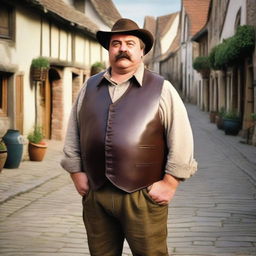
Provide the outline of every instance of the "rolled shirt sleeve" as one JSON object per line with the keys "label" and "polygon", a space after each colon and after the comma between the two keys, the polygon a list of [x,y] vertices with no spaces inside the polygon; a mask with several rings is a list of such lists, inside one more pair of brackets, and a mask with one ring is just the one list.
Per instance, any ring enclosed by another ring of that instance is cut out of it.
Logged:
{"label": "rolled shirt sleeve", "polygon": [[194,158],[194,146],[192,130],[190,124],[187,113],[186,109],[179,95],[176,90],[171,84],[170,82],[166,81],[164,83],[160,101],[160,106],[159,110],[160,116],[165,128],[166,135],[167,141],[168,153],[166,167],[165,172],[170,174],[177,178],[186,179],[192,176],[196,172],[197,168],[197,163]]}
{"label": "rolled shirt sleeve", "polygon": [[80,147],[80,139],[79,122],[79,118],[78,116],[82,103],[86,89],[86,85],[84,85],[84,86],[81,90],[74,104],[73,105],[69,119],[66,135],[65,140],[63,151],[64,153],[64,157],[62,158],[60,163],[63,168],[67,171],[71,173],[80,172],[84,171],[82,168],[81,156]]}

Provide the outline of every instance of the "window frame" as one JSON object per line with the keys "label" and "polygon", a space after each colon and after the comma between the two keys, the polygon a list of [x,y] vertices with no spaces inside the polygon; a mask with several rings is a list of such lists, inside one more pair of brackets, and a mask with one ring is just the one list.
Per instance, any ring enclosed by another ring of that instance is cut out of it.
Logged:
{"label": "window frame", "polygon": [[8,35],[6,34],[1,34],[0,32],[0,39],[5,40],[13,40],[14,38],[14,26],[15,22],[14,17],[14,7],[10,5],[5,4],[3,3],[1,7],[2,10],[6,9],[8,14]]}
{"label": "window frame", "polygon": [[0,117],[6,117],[7,115],[7,107],[8,109],[7,104],[8,104],[7,101],[7,92],[8,80],[8,76],[1,72],[0,73],[0,77],[1,75],[0,81],[0,85],[2,88],[2,92],[1,99],[0,99],[2,103],[0,106]]}

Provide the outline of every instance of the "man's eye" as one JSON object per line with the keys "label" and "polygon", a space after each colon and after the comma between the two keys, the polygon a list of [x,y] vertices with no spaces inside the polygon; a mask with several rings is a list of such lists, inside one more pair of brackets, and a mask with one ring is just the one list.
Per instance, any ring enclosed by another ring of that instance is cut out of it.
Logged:
{"label": "man's eye", "polygon": [[114,47],[119,45],[121,43],[117,42],[113,42],[112,45],[113,47],[114,45]]}

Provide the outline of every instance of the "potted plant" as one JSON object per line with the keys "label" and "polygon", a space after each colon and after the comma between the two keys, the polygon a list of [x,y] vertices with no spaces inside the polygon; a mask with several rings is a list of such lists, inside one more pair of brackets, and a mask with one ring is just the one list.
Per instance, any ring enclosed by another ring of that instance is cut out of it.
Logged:
{"label": "potted plant", "polygon": [[3,168],[7,158],[7,148],[3,140],[1,140],[0,143],[0,172],[1,172]]}
{"label": "potted plant", "polygon": [[241,129],[241,120],[238,114],[234,111],[229,111],[224,114],[223,121],[224,130],[226,135],[236,135],[238,134],[240,129]]}
{"label": "potted plant", "polygon": [[210,123],[215,123],[216,121],[216,119],[217,111],[210,111],[209,115]]}
{"label": "potted plant", "polygon": [[31,74],[32,80],[37,81],[45,81],[46,79],[48,70],[50,66],[48,59],[47,59],[43,57],[39,57],[34,59],[33,58],[31,65]]}
{"label": "potted plant", "polygon": [[104,63],[100,62],[95,62],[91,67],[90,76],[91,74],[91,76],[96,74],[102,71],[106,68]]}
{"label": "potted plant", "polygon": [[37,126],[36,125],[34,129],[28,136],[29,143],[28,147],[29,157],[31,161],[42,161],[46,152],[47,146],[46,142],[44,141],[43,140],[44,137],[42,132],[42,128]]}
{"label": "potted plant", "polygon": [[202,78],[208,78],[209,76],[210,70],[210,66],[209,57],[207,56],[200,56],[196,58],[195,58],[193,62],[193,68],[199,72],[201,74]]}
{"label": "potted plant", "polygon": [[223,129],[224,127],[223,123],[223,119],[225,112],[224,106],[223,108],[222,106],[220,110],[215,117],[215,122],[218,129]]}

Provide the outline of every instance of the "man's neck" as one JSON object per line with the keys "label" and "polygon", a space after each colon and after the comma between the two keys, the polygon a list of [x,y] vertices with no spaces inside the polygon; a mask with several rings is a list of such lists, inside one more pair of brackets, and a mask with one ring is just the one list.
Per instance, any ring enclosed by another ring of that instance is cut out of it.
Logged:
{"label": "man's neck", "polygon": [[111,68],[111,80],[117,83],[118,84],[122,83],[130,79],[136,72],[139,66],[139,64],[136,68],[128,69],[119,69]]}
{"label": "man's neck", "polygon": [[136,71],[137,70],[133,71],[132,71],[124,73],[115,72],[114,70],[111,70],[111,80],[118,84],[122,83],[128,80],[133,76]]}

